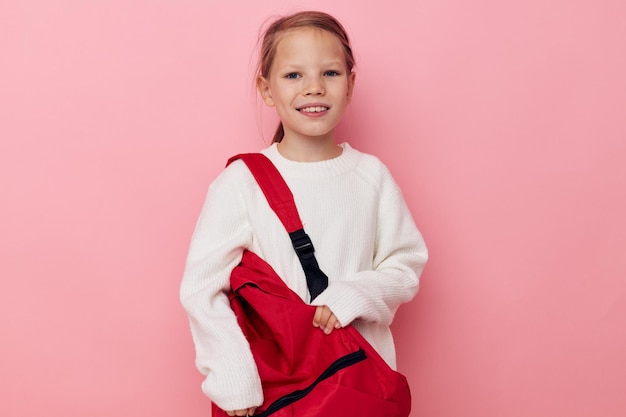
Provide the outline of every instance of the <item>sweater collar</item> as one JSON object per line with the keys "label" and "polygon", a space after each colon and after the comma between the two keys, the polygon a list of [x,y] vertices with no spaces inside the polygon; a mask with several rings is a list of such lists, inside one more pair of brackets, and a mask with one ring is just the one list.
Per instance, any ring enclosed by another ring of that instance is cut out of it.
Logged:
{"label": "sweater collar", "polygon": [[296,176],[330,177],[350,171],[356,167],[360,153],[354,149],[346,142],[339,145],[343,150],[341,155],[331,159],[314,162],[302,162],[290,160],[281,155],[277,147],[277,143],[274,143],[270,146],[261,152],[269,158],[283,175]]}

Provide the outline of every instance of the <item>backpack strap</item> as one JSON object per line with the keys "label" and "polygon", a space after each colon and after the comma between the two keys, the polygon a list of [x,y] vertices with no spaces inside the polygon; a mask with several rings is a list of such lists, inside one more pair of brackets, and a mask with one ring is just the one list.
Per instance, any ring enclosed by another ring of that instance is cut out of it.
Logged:
{"label": "backpack strap", "polygon": [[234,156],[228,160],[226,166],[238,159],[242,160],[251,172],[259,185],[270,206],[277,215],[288,233],[295,251],[299,259],[306,277],[307,284],[312,302],[328,285],[328,278],[320,268],[314,254],[314,249],[311,239],[305,232],[294,201],[293,194],[277,169],[265,155],[258,153],[248,153]]}

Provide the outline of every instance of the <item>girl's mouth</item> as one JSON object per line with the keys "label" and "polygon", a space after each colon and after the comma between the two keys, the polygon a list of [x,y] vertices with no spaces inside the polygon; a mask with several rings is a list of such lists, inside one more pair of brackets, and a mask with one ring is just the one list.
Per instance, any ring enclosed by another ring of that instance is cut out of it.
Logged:
{"label": "girl's mouth", "polygon": [[329,110],[329,107],[323,106],[305,106],[307,107],[298,108],[297,110],[304,113],[321,113]]}

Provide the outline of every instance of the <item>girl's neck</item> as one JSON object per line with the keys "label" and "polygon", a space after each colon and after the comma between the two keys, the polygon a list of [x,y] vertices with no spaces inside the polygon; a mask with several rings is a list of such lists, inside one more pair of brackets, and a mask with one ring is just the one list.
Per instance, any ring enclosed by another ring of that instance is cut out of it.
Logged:
{"label": "girl's neck", "polygon": [[282,141],[277,146],[279,153],[287,159],[298,162],[317,162],[335,158],[341,155],[343,148],[337,145],[332,137],[327,139],[315,138],[306,139],[302,138],[298,138],[284,137]]}

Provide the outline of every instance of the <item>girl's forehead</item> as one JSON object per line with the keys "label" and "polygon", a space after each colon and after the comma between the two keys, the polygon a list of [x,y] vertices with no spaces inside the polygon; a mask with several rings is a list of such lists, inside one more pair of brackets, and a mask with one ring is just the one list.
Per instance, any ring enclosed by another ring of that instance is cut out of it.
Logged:
{"label": "girl's forehead", "polygon": [[323,29],[312,27],[297,28],[289,29],[281,33],[276,42],[276,54],[275,58],[283,57],[286,55],[291,55],[312,52],[311,49],[318,51],[323,51],[329,54],[334,54],[343,55],[343,48],[340,40],[333,34]]}

